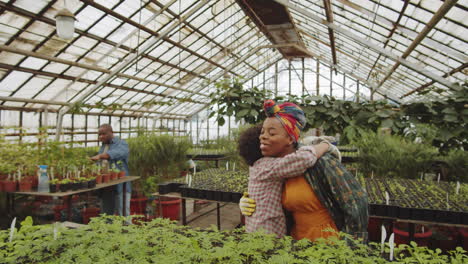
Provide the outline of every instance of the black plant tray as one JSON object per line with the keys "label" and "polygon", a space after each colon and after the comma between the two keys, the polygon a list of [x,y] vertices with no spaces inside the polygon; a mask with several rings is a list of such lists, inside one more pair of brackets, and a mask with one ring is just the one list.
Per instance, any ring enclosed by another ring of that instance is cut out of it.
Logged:
{"label": "black plant tray", "polygon": [[173,192],[181,192],[181,191],[180,187],[186,184],[182,183],[179,183],[167,182],[169,183],[164,183],[158,184],[158,189],[160,194],[165,194]]}
{"label": "black plant tray", "polygon": [[197,154],[191,155],[193,154],[188,154],[187,157],[188,158],[196,160],[211,159],[222,159],[226,157],[225,154]]}
{"label": "black plant tray", "polygon": [[179,187],[180,191],[182,197],[199,199],[215,201],[222,202],[226,202],[239,203],[240,198],[243,197],[241,193],[225,191],[213,190],[206,190],[202,189],[190,188],[185,185]]}

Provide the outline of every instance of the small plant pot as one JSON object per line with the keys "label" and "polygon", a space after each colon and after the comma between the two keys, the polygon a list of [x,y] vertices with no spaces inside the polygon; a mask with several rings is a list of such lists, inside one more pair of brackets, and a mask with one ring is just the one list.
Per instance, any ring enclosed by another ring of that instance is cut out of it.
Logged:
{"label": "small plant pot", "polygon": [[88,187],[88,181],[83,181],[85,182],[80,182],[80,189],[87,189]]}
{"label": "small plant pot", "polygon": [[239,203],[240,199],[241,199],[242,195],[241,193],[235,193],[233,192],[231,196],[233,204],[234,203]]}
{"label": "small plant pot", "polygon": [[143,215],[145,214],[146,206],[148,198],[144,197],[140,197],[136,198],[131,198],[130,203],[130,211],[131,215]]}
{"label": "small plant pot", "polygon": [[194,198],[198,198],[198,190],[192,188],[188,188],[188,197]]}
{"label": "small plant pot", "polygon": [[462,242],[462,246],[464,250],[468,250],[468,228],[459,228],[459,232],[461,236],[462,241],[460,242]]}
{"label": "small plant pot", "polygon": [[398,218],[403,219],[410,219],[411,215],[411,209],[406,207],[399,207],[398,212]]}
{"label": "small plant pot", "polygon": [[221,200],[224,202],[231,202],[232,198],[231,199],[231,195],[232,197],[231,192],[222,192],[221,196]]}
{"label": "small plant pot", "polygon": [[7,192],[16,192],[17,190],[17,181],[4,181],[3,186],[4,191]]}
{"label": "small plant pot", "polygon": [[49,189],[50,193],[56,193],[59,189],[58,184],[49,184]]}
{"label": "small plant pot", "polygon": [[75,191],[80,189],[81,185],[81,183],[71,183],[71,190]]}
{"label": "small plant pot", "polygon": [[83,208],[81,212],[82,213],[83,223],[84,224],[88,224],[91,217],[95,217],[99,216],[100,210],[99,208],[91,207],[89,208]]}
{"label": "small plant pot", "polygon": [[[429,228],[425,226],[424,229],[425,229],[424,233],[420,232],[415,232],[414,236],[414,240],[418,245],[419,246],[427,246],[429,245],[430,237],[432,236],[432,232]],[[406,231],[401,228],[397,225],[395,225],[393,229],[393,231],[395,234],[395,243],[398,244],[408,244],[410,243],[409,232]]]}
{"label": "small plant pot", "polygon": [[92,179],[94,180],[91,180],[87,182],[88,186],[88,188],[95,188],[97,183],[96,180],[97,179]]}
{"label": "small plant pot", "polygon": [[20,181],[19,184],[19,191],[23,192],[27,192],[32,190],[32,182],[28,180],[24,180],[26,181]]}
{"label": "small plant pot", "polygon": [[110,181],[110,174],[102,174],[102,183],[106,183]]}
{"label": "small plant pot", "polygon": [[381,237],[381,227],[383,223],[383,220],[380,218],[373,217],[369,217],[368,226],[368,239],[375,242],[380,241]]}
{"label": "small plant pot", "polygon": [[171,183],[170,186],[170,191],[173,192],[180,192],[180,187],[186,185],[182,183]]}
{"label": "small plant pot", "polygon": [[118,178],[124,178],[125,176],[125,171],[120,171],[118,174]]}
{"label": "small plant pot", "polygon": [[218,191],[214,191],[214,200],[217,201],[222,201],[222,193],[224,192]]}
{"label": "small plant pot", "polygon": [[32,189],[37,189],[38,187],[38,177],[36,176],[32,176],[30,177],[31,179],[32,185]]}
{"label": "small plant pot", "polygon": [[196,189],[196,198],[202,199],[206,199],[206,190],[198,189]]}
{"label": "small plant pot", "polygon": [[392,205],[388,205],[387,208],[387,216],[390,217],[396,218],[398,215],[398,206]]}
{"label": "small plant pot", "polygon": [[206,195],[206,199],[209,200],[215,200],[215,191],[211,190],[205,190]]}
{"label": "small plant pot", "polygon": [[[155,211],[159,212],[159,207],[160,205],[162,208],[162,217],[164,218],[168,218],[172,220],[179,220],[180,210],[180,205],[181,199],[175,198],[169,198],[171,199],[166,199],[163,201],[155,200],[156,206],[157,204],[157,210]],[[159,205],[159,201],[161,204]]]}
{"label": "small plant pot", "polygon": [[96,184],[101,184],[102,182],[102,175],[97,175],[96,178]]}
{"label": "small plant pot", "polygon": [[376,215],[376,213],[378,205],[374,204],[369,204],[369,209],[368,211],[369,215]]}
{"label": "small plant pot", "polygon": [[116,180],[118,177],[118,173],[116,172],[111,172],[110,175],[110,180]]}
{"label": "small plant pot", "polygon": [[158,184],[158,190],[159,194],[166,194],[170,192],[171,191],[170,188],[170,183],[164,183],[162,184]]}
{"label": "small plant pot", "polygon": [[70,190],[71,188],[71,184],[69,183],[65,183],[67,184],[60,184],[60,191],[62,192],[66,192]]}
{"label": "small plant pot", "polygon": [[182,186],[178,189],[180,189],[181,196],[184,197],[188,197],[188,188],[186,186]]}
{"label": "small plant pot", "polygon": [[460,215],[461,219],[461,224],[466,225],[468,225],[468,213],[466,212],[462,212],[460,213],[461,217]]}
{"label": "small plant pot", "polygon": [[387,206],[385,205],[380,204],[376,204],[375,207],[375,215],[378,216],[387,216]]}

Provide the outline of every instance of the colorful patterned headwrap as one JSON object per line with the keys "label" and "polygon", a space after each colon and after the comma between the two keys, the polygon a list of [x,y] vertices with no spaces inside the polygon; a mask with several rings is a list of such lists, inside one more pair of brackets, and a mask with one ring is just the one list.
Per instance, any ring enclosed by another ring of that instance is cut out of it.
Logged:
{"label": "colorful patterned headwrap", "polygon": [[300,107],[293,103],[287,102],[278,105],[272,100],[266,100],[264,103],[264,108],[265,112],[268,117],[277,117],[281,122],[283,126],[289,135],[297,142],[301,132],[306,124],[306,119],[303,111]]}

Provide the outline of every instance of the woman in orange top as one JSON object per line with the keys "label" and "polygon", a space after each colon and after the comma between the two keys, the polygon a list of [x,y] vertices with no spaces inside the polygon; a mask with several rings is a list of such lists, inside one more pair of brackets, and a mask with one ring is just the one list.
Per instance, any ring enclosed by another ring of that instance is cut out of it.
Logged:
{"label": "woman in orange top", "polygon": [[[322,204],[318,199],[314,192],[303,176],[287,179],[283,188],[282,204],[284,209],[291,213],[294,220],[294,224],[291,229],[290,234],[294,239],[299,240],[305,238],[314,241],[318,238],[327,238],[331,236],[336,236],[337,228],[327,209]],[[324,229],[331,229],[335,230],[335,232],[324,231]]]}

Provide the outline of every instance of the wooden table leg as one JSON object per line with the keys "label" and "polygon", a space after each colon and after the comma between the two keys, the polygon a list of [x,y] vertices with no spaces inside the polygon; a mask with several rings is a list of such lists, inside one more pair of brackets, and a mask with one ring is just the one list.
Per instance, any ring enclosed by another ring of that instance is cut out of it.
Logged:
{"label": "wooden table leg", "polygon": [[182,224],[185,225],[187,224],[186,213],[186,199],[182,198]]}
{"label": "wooden table leg", "polygon": [[68,217],[68,221],[72,221],[72,209],[71,211],[72,203],[72,195],[67,196],[68,199],[67,202],[68,207],[67,210]]}
{"label": "wooden table leg", "polygon": [[217,224],[218,230],[221,230],[220,215],[220,204],[221,203],[217,202]]}
{"label": "wooden table leg", "polygon": [[161,218],[163,218],[162,205],[162,203],[161,196],[158,196],[158,202],[159,200],[158,207],[158,216]]}
{"label": "wooden table leg", "polygon": [[413,223],[409,223],[409,241],[414,241],[415,228],[415,224]]}
{"label": "wooden table leg", "polygon": [[126,207],[126,184],[128,183],[124,182],[123,185],[123,203],[122,214],[123,216],[127,216]]}

